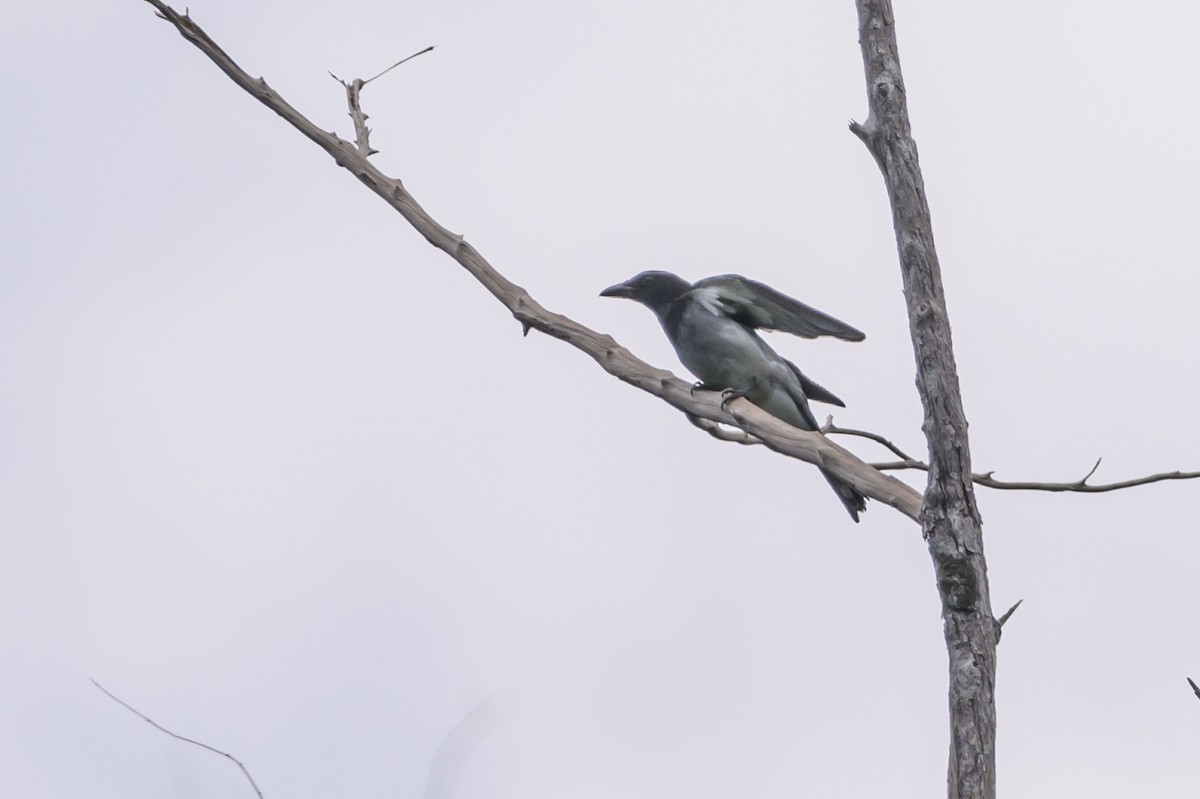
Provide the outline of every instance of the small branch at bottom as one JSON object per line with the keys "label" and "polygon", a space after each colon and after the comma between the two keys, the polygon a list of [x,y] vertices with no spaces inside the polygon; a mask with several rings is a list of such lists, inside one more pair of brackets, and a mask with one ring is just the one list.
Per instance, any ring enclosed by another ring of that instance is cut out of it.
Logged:
{"label": "small branch at bottom", "polygon": [[174,738],[200,747],[223,757],[237,765],[244,775],[259,798],[263,799],[263,795],[252,777],[242,762],[229,753],[222,751],[202,742],[180,735],[160,725],[106,689],[94,679],[89,678],[93,684],[104,694],[160,731]]}

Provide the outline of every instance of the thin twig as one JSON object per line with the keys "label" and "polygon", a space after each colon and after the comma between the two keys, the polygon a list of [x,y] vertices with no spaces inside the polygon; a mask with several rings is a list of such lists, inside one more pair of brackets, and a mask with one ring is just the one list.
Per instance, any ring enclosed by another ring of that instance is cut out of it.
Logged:
{"label": "thin twig", "polygon": [[430,46],[403,59],[402,59],[371,78],[361,81],[364,86],[374,80],[382,76],[393,69],[420,55],[434,50],[436,46]]}
{"label": "thin twig", "polygon": [[242,762],[231,754],[220,750],[202,742],[178,734],[164,727],[151,719],[106,689],[94,679],[90,678],[93,684],[104,694],[160,731],[174,738],[200,747],[223,757],[236,764],[248,781],[259,798],[263,799],[263,795],[252,777]]}
{"label": "thin twig", "polygon": [[[1103,484],[1090,484],[1086,482],[1094,475],[1101,463],[1101,457],[1085,476],[1078,480],[1069,482],[1011,481],[995,479],[993,471],[972,474],[972,480],[975,484],[999,490],[1031,490],[1053,492],[1101,493],[1169,480],[1200,479],[1200,471],[1190,472],[1176,471],[1160,473],[1118,482]],[[837,427],[830,415],[820,431],[830,436],[836,434],[865,438],[879,443],[902,460],[870,463],[872,467],[880,471],[914,470],[928,471],[928,464],[907,454],[887,438],[869,431]]]}
{"label": "thin twig", "polygon": [[893,442],[878,434],[867,431],[837,427],[834,423],[832,416],[828,416],[826,422],[821,428],[821,432],[827,435],[832,434],[847,435],[866,438],[880,444],[888,449],[898,457],[905,461],[912,461],[916,460],[897,447]]}
{"label": "thin twig", "polygon": [[1061,483],[1018,481],[1003,481],[994,479],[989,475],[973,475],[974,482],[985,487],[1006,490],[1032,490],[1056,492],[1102,493],[1169,480],[1187,480],[1200,478],[1200,471],[1194,472],[1173,471],[1155,474],[1133,479],[1105,484],[1094,485],[1085,483],[1086,478],[1072,483]]}
{"label": "thin twig", "polygon": [[360,94],[363,87],[368,83],[380,77],[393,69],[418,56],[433,50],[436,46],[430,46],[397,62],[368,80],[356,79],[349,82],[343,80],[329,70],[330,76],[344,86],[347,94],[347,101],[350,109],[349,114],[354,124],[356,136],[356,145],[365,158],[380,152],[369,145],[370,128],[366,127],[366,120],[370,117],[362,111],[360,101]]}

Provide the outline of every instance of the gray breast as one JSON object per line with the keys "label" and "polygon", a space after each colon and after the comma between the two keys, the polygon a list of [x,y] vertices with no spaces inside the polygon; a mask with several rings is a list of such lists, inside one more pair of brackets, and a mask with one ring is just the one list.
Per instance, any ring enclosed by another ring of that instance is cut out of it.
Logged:
{"label": "gray breast", "polygon": [[707,383],[733,388],[746,388],[756,379],[762,380],[772,374],[778,358],[756,334],[739,323],[714,313],[702,304],[697,303],[690,306],[682,315],[677,333],[672,342],[681,361],[696,377]]}

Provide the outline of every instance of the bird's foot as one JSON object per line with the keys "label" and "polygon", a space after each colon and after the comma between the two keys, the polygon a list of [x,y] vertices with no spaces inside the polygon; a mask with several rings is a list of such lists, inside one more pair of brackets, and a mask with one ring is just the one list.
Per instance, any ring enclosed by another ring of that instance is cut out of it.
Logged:
{"label": "bird's foot", "polygon": [[723,412],[728,412],[727,406],[732,401],[736,399],[745,397],[749,394],[751,389],[740,389],[726,388],[721,393],[722,399],[720,407]]}

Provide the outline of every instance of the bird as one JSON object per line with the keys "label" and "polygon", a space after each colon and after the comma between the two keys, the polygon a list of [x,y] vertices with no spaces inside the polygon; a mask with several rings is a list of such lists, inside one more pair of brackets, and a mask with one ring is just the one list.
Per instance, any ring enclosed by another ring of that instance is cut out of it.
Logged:
{"label": "bird", "polygon": [[[819,431],[819,426],[808,402],[819,401],[845,408],[844,401],[803,374],[793,363],[776,353],[756,330],[775,330],[806,338],[829,336],[848,341],[863,341],[865,334],[848,324],[792,298],[767,285],[735,274],[717,275],[692,283],[670,272],[651,269],[603,290],[599,296],[631,299],[648,307],[656,316],[683,365],[699,380],[692,388],[722,391],[722,407],[739,396],[802,431]],[[819,467],[856,524],[867,498],[847,482]]]}

